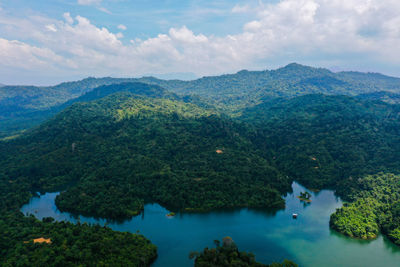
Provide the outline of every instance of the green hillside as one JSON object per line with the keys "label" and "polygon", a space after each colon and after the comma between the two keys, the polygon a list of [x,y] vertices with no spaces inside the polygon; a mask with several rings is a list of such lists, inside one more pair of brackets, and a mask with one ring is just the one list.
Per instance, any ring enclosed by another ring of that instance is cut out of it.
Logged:
{"label": "green hillside", "polygon": [[223,104],[222,108],[232,111],[236,111],[242,108],[261,103],[266,99],[281,97],[285,98],[311,94],[348,95],[355,95],[379,91],[387,91],[396,93],[400,93],[400,79],[373,73],[343,72],[337,73],[332,72],[326,69],[309,67],[293,63],[277,70],[253,71],[244,70],[237,73],[211,77],[205,77],[192,81],[185,82],[179,81],[162,81],[155,79],[151,79],[143,80],[143,82],[157,84],[173,92],[181,94],[196,94],[209,100],[216,104]]}
{"label": "green hillside", "polygon": [[0,114],[4,115],[0,119],[0,137],[10,135],[13,133],[17,133],[23,129],[33,127],[51,117],[74,103],[81,102],[85,102],[95,100],[117,92],[130,92],[134,94],[150,97],[155,97],[178,98],[175,94],[168,92],[164,89],[156,85],[151,85],[135,82],[131,82],[129,83],[123,83],[100,86],[80,96],[67,101],[61,104],[53,106],[44,110],[24,109],[15,110],[11,112],[4,110],[0,110]]}
{"label": "green hillside", "polygon": [[[32,217],[24,217],[18,209],[38,191],[66,190],[55,200],[60,209],[82,214],[118,219],[130,217],[139,213],[146,201],[154,201],[165,205],[174,210],[201,211],[225,207],[281,207],[285,204],[280,195],[290,188],[290,183],[262,157],[247,139],[249,132],[243,126],[210,110],[172,99],[157,99],[140,96],[131,92],[121,92],[87,103],[76,103],[39,127],[8,141],[0,141],[0,167],[0,260],[5,266],[26,265],[95,265],[148,266],[156,258],[156,247],[141,235],[115,232],[103,227],[64,223],[54,223],[52,219],[46,218],[41,223]],[[140,92],[148,96],[155,94],[164,95],[161,91],[144,90]],[[35,244],[33,240],[43,238],[51,243]]]}
{"label": "green hillside", "polygon": [[[1,209],[0,226],[0,262],[1,266],[149,266],[157,258],[157,247],[141,235],[112,231],[110,228],[98,226],[90,226],[86,224],[74,224],[62,222],[56,222],[51,218],[45,218],[42,222],[32,217],[25,217],[21,214],[11,213],[6,213]],[[35,239],[46,239],[48,243],[35,243]]]}
{"label": "green hillside", "polygon": [[65,102],[78,97],[100,86],[123,83],[140,82],[159,86],[179,95],[194,95],[199,96],[209,104],[217,107],[221,110],[228,113],[236,113],[245,108],[259,104],[268,99],[280,97],[287,98],[309,94],[354,95],[385,91],[392,93],[400,93],[400,79],[373,73],[345,72],[334,73],[326,69],[309,67],[294,63],[275,70],[255,71],[244,70],[234,74],[205,77],[191,81],[169,80],[163,80],[152,77],[134,78],[88,78],[80,81],[63,83],[59,85],[48,87],[22,86],[10,86],[0,87],[0,137],[9,135],[36,125],[48,118],[52,108],[61,105],[65,107]]}
{"label": "green hillside", "polygon": [[243,70],[233,74],[205,77],[191,81],[171,80],[163,80],[152,77],[134,78],[113,78],[109,77],[99,78],[87,78],[80,81],[63,83],[55,86],[46,87],[24,86],[5,86],[0,88],[0,106],[4,111],[6,107],[10,109],[39,110],[48,108],[65,102],[70,99],[78,97],[100,86],[114,84],[132,82],[139,82],[158,85],[172,92],[185,95],[190,94],[195,94],[209,99],[213,99],[218,103],[227,103],[232,100],[236,104],[244,103],[249,104],[258,102],[264,97],[286,97],[317,93],[354,95],[380,91],[386,91],[394,93],[400,93],[400,79],[375,73],[343,72],[335,73],[326,69],[309,67],[294,63],[275,70],[253,71]]}
{"label": "green hillside", "polygon": [[351,237],[367,239],[374,238],[382,231],[386,236],[396,244],[400,246],[400,176],[391,174],[379,173],[381,174],[365,177],[352,181],[352,187],[356,190],[351,196],[353,202],[346,204],[331,215],[330,225],[334,229],[346,235]]}
{"label": "green hillside", "polygon": [[399,210],[400,182],[399,177],[389,173],[400,173],[400,105],[391,105],[378,100],[369,101],[343,96],[307,95],[288,100],[279,98],[245,110],[240,119],[257,126],[258,131],[252,140],[269,157],[273,158],[278,169],[293,179],[298,181],[310,188],[335,188],[337,194],[349,202],[331,216],[331,228],[351,237],[367,239],[376,237],[380,231],[395,243],[400,246],[400,214]]}
{"label": "green hillside", "polygon": [[380,91],[376,92],[368,93],[358,95],[357,98],[365,100],[369,100],[374,101],[372,100],[381,101],[391,104],[400,104],[400,94],[396,93],[393,93],[385,91]]}
{"label": "green hillside", "polygon": [[400,106],[387,104],[383,102],[374,102],[358,100],[354,98],[344,96],[308,95],[287,100],[281,99],[267,102],[244,111],[241,119],[247,122],[256,124],[260,132],[253,138],[259,147],[274,158],[277,165],[280,170],[309,187],[315,188],[334,187],[343,197],[349,194],[344,190],[349,188],[340,185],[348,179],[366,174],[373,174],[380,171],[400,171]]}
{"label": "green hillside", "polygon": [[272,263],[268,265],[256,262],[254,254],[245,252],[239,250],[237,246],[231,237],[224,237],[221,243],[219,240],[213,240],[217,248],[206,248],[201,252],[190,252],[192,253],[188,256],[195,259],[194,267],[206,267],[231,266],[254,267],[298,267],[297,264],[289,260],[284,260],[282,264],[280,263]]}
{"label": "green hillside", "polygon": [[290,182],[286,179],[261,156],[248,139],[249,132],[243,126],[195,105],[174,100],[141,98],[129,93],[118,93],[93,102],[75,104],[38,128],[19,138],[2,144],[1,152],[8,156],[0,161],[1,173],[4,178],[29,183],[29,187],[44,191],[54,190],[74,184],[57,198],[56,202],[60,209],[90,215],[112,218],[125,218],[139,213],[147,200],[161,203],[172,209],[187,210],[206,210],[218,208],[247,206],[252,207],[281,207],[285,204],[279,195],[290,188]]}
{"label": "green hillside", "polygon": [[[366,74],[351,72],[333,73],[327,70],[292,64],[278,70],[257,72],[243,71],[236,74],[204,78],[188,82],[174,80],[164,81],[149,77],[138,79],[89,78],[79,82],[62,84],[58,89],[66,98],[62,98],[52,89],[25,88],[15,92],[13,98],[0,97],[0,130],[5,136],[44,121],[41,125],[0,142],[0,233],[0,258],[10,266],[31,262],[37,265],[60,263],[86,264],[90,257],[96,257],[99,265],[107,261],[106,255],[116,248],[120,251],[112,260],[122,265],[137,264],[148,265],[156,258],[156,248],[144,236],[113,232],[109,229],[64,223],[52,223],[50,218],[40,222],[31,217],[24,217],[18,210],[37,192],[63,191],[56,199],[56,205],[60,210],[78,214],[115,219],[125,219],[140,214],[145,203],[156,202],[173,211],[194,212],[237,207],[260,207],[281,208],[285,205],[281,196],[291,190],[290,185],[295,179],[310,188],[332,188],[346,200],[352,201],[332,215],[331,227],[351,237],[371,238],[381,231],[397,244],[399,239],[398,186],[397,175],[400,171],[400,105],[395,104],[398,99],[399,79],[376,74]],[[31,240],[42,237],[52,239],[52,246],[32,244]],[[218,254],[217,248],[215,252],[205,251],[201,259],[205,262]],[[253,258],[245,256],[239,260],[255,263]],[[30,91],[24,99],[17,94],[25,94],[25,90]],[[138,252],[128,256],[129,249]],[[103,248],[97,255],[97,248]]]}

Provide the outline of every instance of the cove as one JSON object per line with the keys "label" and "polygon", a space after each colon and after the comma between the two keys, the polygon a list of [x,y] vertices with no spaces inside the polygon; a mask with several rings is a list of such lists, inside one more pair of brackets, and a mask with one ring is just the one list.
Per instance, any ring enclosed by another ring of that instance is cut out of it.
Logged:
{"label": "cove", "polygon": [[[241,209],[203,213],[178,213],[175,217],[169,218],[165,215],[170,212],[157,204],[146,204],[143,214],[121,223],[109,222],[103,219],[98,219],[79,216],[79,221],[94,224],[107,225],[111,228],[118,231],[128,231],[134,233],[138,231],[158,247],[158,257],[153,266],[193,266],[193,261],[189,260],[188,256],[191,251],[200,251],[206,247],[214,247],[213,241],[230,235],[241,250],[255,253],[257,261],[267,264],[274,261],[279,262],[286,258],[294,261],[303,267],[322,266],[399,266],[400,260],[400,249],[381,235],[377,239],[370,241],[350,239],[337,233],[329,228],[329,215],[342,205],[341,200],[335,196],[333,191],[325,190],[315,193],[311,192],[311,204],[305,204],[296,197],[306,189],[297,183],[292,183],[293,192],[285,197],[286,203],[286,209],[275,212],[268,210]],[[76,223],[78,219],[70,214],[59,211],[56,207],[54,201],[58,193],[47,193],[39,197],[32,198],[29,203],[23,206],[20,210],[25,214],[33,214],[39,219],[46,217],[52,217],[59,221],[65,220]],[[292,218],[293,213],[299,213],[297,220]]]}

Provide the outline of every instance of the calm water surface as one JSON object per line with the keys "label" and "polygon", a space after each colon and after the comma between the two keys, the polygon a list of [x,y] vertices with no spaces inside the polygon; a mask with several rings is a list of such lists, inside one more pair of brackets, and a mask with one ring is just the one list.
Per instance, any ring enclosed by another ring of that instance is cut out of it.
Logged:
{"label": "calm water surface", "polygon": [[[257,261],[265,263],[275,261],[279,262],[286,258],[293,260],[301,266],[378,266],[400,266],[400,249],[381,236],[372,241],[364,241],[347,238],[329,229],[329,217],[342,203],[332,191],[326,190],[316,193],[312,193],[312,203],[306,205],[296,198],[300,192],[307,190],[297,183],[293,183],[293,193],[286,196],[286,209],[274,213],[267,210],[242,209],[230,211],[222,211],[199,214],[179,214],[171,219],[166,217],[169,211],[157,204],[146,204],[144,214],[122,223],[108,222],[108,226],[117,231],[139,232],[151,240],[158,248],[158,258],[153,266],[193,266],[193,262],[187,258],[191,251],[201,251],[205,246],[213,247],[213,240],[231,236],[240,249],[255,253]],[[56,208],[54,200],[58,193],[47,193],[38,198],[32,198],[29,204],[24,205],[20,210],[25,214],[34,214],[37,218],[52,217],[59,221],[78,222],[76,218],[67,213],[61,212]],[[80,222],[105,224],[106,220],[91,218],[79,216]],[[292,219],[292,213],[299,213],[298,219]]]}

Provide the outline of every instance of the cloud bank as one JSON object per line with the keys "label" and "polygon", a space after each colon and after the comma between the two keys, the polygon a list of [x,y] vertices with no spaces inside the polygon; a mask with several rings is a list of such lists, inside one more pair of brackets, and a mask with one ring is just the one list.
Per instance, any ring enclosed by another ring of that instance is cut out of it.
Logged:
{"label": "cloud bank", "polygon": [[[169,31],[147,39],[127,38],[120,31],[126,30],[126,26],[120,24],[116,33],[107,28],[94,25],[90,20],[82,16],[66,13],[58,20],[46,18],[30,17],[24,20],[18,20],[5,16],[0,19],[0,32],[6,31],[16,39],[0,38],[0,70],[10,68],[49,74],[49,70],[58,75],[103,76],[107,75],[120,76],[138,76],[148,73],[191,72],[201,75],[209,75],[236,71],[245,68],[264,68],[272,65],[305,60],[323,66],[356,66],[366,61],[379,65],[400,66],[400,2],[396,0],[284,0],[273,4],[260,4],[255,8],[248,6],[234,6],[231,10],[232,14],[250,12],[253,19],[244,24],[241,33],[222,36],[206,35],[194,32],[183,25],[169,29]],[[101,1],[79,0],[81,4],[99,3]],[[400,74],[400,68],[394,70]]]}

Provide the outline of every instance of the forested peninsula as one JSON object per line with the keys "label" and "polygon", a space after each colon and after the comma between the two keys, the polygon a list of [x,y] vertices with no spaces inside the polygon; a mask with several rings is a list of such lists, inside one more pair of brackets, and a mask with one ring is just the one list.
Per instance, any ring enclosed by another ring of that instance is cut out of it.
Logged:
{"label": "forested peninsula", "polygon": [[[113,231],[106,227],[58,222],[46,217],[43,221],[22,214],[19,209],[38,193],[62,191],[55,201],[58,209],[76,214],[119,220],[128,219],[141,213],[146,203],[158,203],[174,212],[199,212],[240,207],[281,209],[285,206],[282,196],[291,191],[291,182],[297,181],[310,188],[333,188],[347,203],[332,215],[330,224],[333,229],[351,237],[367,239],[376,237],[380,232],[400,246],[399,176],[400,166],[400,106],[397,101],[400,90],[399,79],[376,74],[334,73],[327,70],[292,64],[278,70],[257,72],[242,71],[236,74],[202,78],[194,81],[165,81],[148,77],[136,79],[91,78],[50,88],[20,87],[10,93],[10,87],[0,87],[1,132],[0,151],[0,264],[7,266],[22,266],[28,262],[34,265],[105,265],[148,266],[156,259],[156,246],[144,236]],[[243,254],[234,247],[218,246],[197,256],[195,266],[204,266],[210,259],[218,266],[234,261],[243,261],[250,266],[264,266],[248,254]],[[20,93],[25,95],[24,101],[17,101]],[[49,110],[51,115],[41,116]]]}

